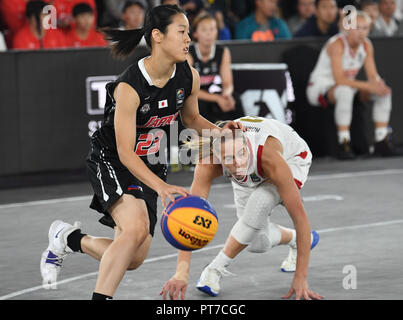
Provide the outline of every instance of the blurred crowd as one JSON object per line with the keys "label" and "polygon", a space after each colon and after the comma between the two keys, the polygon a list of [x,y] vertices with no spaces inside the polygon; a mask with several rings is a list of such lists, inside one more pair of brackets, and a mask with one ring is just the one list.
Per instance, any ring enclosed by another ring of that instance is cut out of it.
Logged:
{"label": "blurred crowd", "polygon": [[148,9],[161,4],[177,4],[186,11],[191,24],[198,15],[208,13],[215,18],[218,30],[217,40],[235,40],[270,41],[303,37],[331,37],[339,32],[345,15],[343,9],[349,4],[368,13],[372,19],[371,36],[403,36],[403,0],[266,0],[42,0],[0,0],[0,51],[11,49],[23,49],[97,47],[107,46],[99,30],[104,27],[127,29],[138,28],[142,26]]}

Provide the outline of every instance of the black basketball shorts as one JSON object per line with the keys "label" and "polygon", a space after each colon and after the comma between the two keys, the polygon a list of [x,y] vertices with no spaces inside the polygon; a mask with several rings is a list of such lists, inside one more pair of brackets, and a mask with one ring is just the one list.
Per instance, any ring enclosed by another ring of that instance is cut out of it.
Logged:
{"label": "black basketball shorts", "polygon": [[[147,207],[149,218],[149,232],[153,237],[155,227],[157,220],[157,202],[158,194],[135,177],[129,171],[120,161],[116,153],[110,152],[104,148],[95,148],[91,143],[91,148],[86,160],[87,172],[94,191],[94,195],[90,207],[103,215],[99,222],[114,229],[116,225],[108,211],[112,205],[116,203],[123,194],[129,194],[138,199],[143,199]],[[166,165],[161,164],[153,165],[146,164],[150,170],[166,182],[167,169]]]}

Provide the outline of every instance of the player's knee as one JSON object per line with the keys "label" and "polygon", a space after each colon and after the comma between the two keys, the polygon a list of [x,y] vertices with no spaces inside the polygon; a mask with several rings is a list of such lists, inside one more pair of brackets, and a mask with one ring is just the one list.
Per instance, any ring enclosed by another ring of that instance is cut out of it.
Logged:
{"label": "player's knee", "polygon": [[127,269],[128,271],[132,271],[137,269],[143,264],[144,260],[142,257],[141,259],[135,258],[128,267]]}
{"label": "player's knee", "polygon": [[337,103],[337,101],[342,99],[343,101],[347,100],[351,100],[352,101],[357,90],[351,87],[344,85],[339,85],[335,88],[334,93],[334,97],[336,101]]}
{"label": "player's knee", "polygon": [[132,222],[126,225],[121,227],[122,229],[121,236],[125,238],[127,242],[128,245],[137,246],[145,241],[149,233],[149,221],[144,219],[140,219],[138,220],[132,221]]}
{"label": "player's knee", "polygon": [[253,227],[248,224],[244,219],[241,219],[236,222],[231,231],[231,234],[235,240],[241,244],[245,245],[249,245],[253,240],[260,230]]}

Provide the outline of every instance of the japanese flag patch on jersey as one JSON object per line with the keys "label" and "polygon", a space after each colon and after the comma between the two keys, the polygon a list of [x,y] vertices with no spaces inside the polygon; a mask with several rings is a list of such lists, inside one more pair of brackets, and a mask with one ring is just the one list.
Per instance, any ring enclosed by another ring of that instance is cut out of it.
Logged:
{"label": "japanese flag patch on jersey", "polygon": [[165,100],[159,101],[158,104],[158,108],[160,109],[168,107],[168,101],[166,98]]}

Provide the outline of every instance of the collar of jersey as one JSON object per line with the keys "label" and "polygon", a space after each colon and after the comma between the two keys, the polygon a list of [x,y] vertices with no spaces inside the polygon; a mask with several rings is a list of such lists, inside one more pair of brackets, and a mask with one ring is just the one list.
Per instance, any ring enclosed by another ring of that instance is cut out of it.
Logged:
{"label": "collar of jersey", "polygon": [[[149,58],[151,56],[148,56],[143,58],[138,61],[138,66],[142,74],[147,81],[150,86],[154,86],[154,85],[151,78],[147,72],[144,63],[145,59]],[[171,79],[175,76],[176,70],[176,63],[174,69],[174,70],[170,78]]]}
{"label": "collar of jersey", "polygon": [[[199,60],[202,61],[203,57],[201,53],[198,45],[196,41],[194,44],[195,50],[195,52]],[[211,49],[210,56],[209,55],[209,60],[212,60],[215,56],[216,49],[216,45],[214,44]]]}

